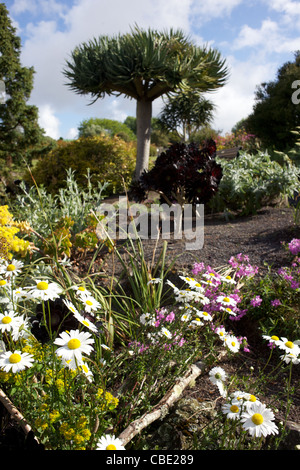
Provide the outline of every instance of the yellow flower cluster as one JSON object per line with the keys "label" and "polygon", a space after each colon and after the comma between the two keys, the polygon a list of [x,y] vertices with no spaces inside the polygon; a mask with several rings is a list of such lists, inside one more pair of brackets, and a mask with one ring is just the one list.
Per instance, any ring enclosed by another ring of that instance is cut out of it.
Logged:
{"label": "yellow flower cluster", "polygon": [[22,341],[22,352],[24,352],[28,353],[32,355],[36,361],[38,361],[42,362],[45,357],[47,356],[47,352],[49,352],[51,348],[50,346],[46,345],[45,345],[40,342],[33,336],[29,336],[28,338],[23,338]]}
{"label": "yellow flower cluster", "polygon": [[8,211],[8,207],[8,205],[0,206],[0,253],[2,258],[9,259],[13,258],[13,253],[17,253],[21,256],[25,256],[29,248],[30,244],[29,242],[23,239],[18,238],[16,235],[20,230],[18,223],[13,220],[13,215]]}
{"label": "yellow flower cluster", "polygon": [[119,401],[118,398],[114,397],[110,392],[105,391],[101,388],[97,389],[96,398],[97,399],[102,402],[100,404],[100,408],[102,411],[106,409],[110,410],[114,410],[118,405]]}
{"label": "yellow flower cluster", "polygon": [[75,450],[85,450],[85,446],[87,442],[91,437],[91,433],[87,426],[88,426],[88,419],[84,416],[80,416],[77,421],[75,425],[72,425],[67,422],[63,422],[60,427],[59,430],[66,440],[71,441],[75,446]]}
{"label": "yellow flower cluster", "polygon": [[70,381],[76,376],[76,371],[74,371],[62,369],[57,373],[59,374],[54,374],[53,370],[52,369],[48,369],[45,376],[45,380],[48,385],[55,385],[57,389],[57,391],[61,394],[65,393],[65,389],[69,386]]}
{"label": "yellow flower cluster", "polygon": [[48,429],[49,425],[55,423],[60,417],[60,412],[54,408],[52,411],[47,403],[44,403],[39,407],[40,415],[35,421],[35,426],[43,430]]}

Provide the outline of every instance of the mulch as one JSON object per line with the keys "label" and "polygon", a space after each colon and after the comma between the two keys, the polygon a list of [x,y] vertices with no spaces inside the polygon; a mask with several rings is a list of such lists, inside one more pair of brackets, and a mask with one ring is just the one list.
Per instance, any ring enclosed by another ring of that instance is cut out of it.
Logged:
{"label": "mulch", "polygon": [[[202,262],[207,266],[215,268],[227,265],[230,257],[241,253],[249,256],[250,264],[259,267],[260,277],[270,268],[275,272],[281,267],[290,265],[291,256],[282,246],[283,242],[288,243],[294,238],[300,238],[300,227],[295,223],[293,207],[263,207],[255,215],[243,216],[237,216],[228,220],[221,214],[205,214],[204,221],[204,243],[202,248],[198,250],[187,250],[184,236],[180,239],[169,238],[167,248],[167,265],[172,263],[172,281],[176,283],[176,277],[180,272],[190,276],[194,262]],[[249,323],[246,316],[239,322],[240,334],[247,336],[249,344],[252,340],[252,353],[241,353],[238,361],[226,360],[220,365],[231,375],[238,371],[242,374],[252,374],[250,367],[254,367],[254,373],[259,374],[260,369],[269,356],[269,350],[261,339],[261,335],[255,324]],[[185,391],[183,396],[189,396],[201,401],[218,399],[218,391],[214,388],[206,375],[198,378],[194,387]],[[111,254],[107,251],[106,253],[100,252],[98,257],[95,261],[93,267],[95,274],[99,269],[102,280],[113,271],[117,277],[123,271],[115,256],[113,262]],[[299,367],[295,366],[292,384],[299,390],[295,393],[293,404],[290,410],[289,419],[296,423],[300,423]],[[143,248],[146,259],[151,263],[154,252],[158,256],[163,245],[163,240],[143,239]],[[264,403],[271,403],[283,394],[283,381],[279,383],[275,381],[265,389]],[[90,260],[87,256],[78,267],[78,273],[82,273],[88,268]],[[123,240],[117,243],[119,251],[126,256],[126,250],[122,250]],[[271,362],[268,372],[276,364]]]}
{"label": "mulch", "polygon": [[[187,244],[191,242],[184,237],[184,230],[181,238],[175,240],[172,233],[167,241],[167,264],[173,264],[175,270],[184,271],[189,274],[195,262],[202,262],[206,265],[216,268],[227,265],[230,257],[242,253],[249,256],[252,266],[258,266],[261,272],[267,271],[267,264],[275,270],[290,263],[290,256],[282,246],[282,242],[288,243],[294,238],[300,238],[300,227],[294,223],[294,210],[289,207],[265,207],[253,215],[245,216],[237,216],[228,220],[221,214],[204,214],[204,243],[200,249],[187,249]],[[92,273],[100,272],[109,277],[113,271],[116,275],[120,273],[121,265],[116,261],[116,257],[112,258],[105,246],[93,263]],[[161,237],[157,242],[157,240],[149,238],[142,240],[145,259],[151,263],[154,253],[157,260],[164,241]],[[92,253],[74,263],[75,272],[82,274],[89,269],[92,258]],[[124,248],[126,241],[120,240],[116,242],[120,254],[127,252]]]}

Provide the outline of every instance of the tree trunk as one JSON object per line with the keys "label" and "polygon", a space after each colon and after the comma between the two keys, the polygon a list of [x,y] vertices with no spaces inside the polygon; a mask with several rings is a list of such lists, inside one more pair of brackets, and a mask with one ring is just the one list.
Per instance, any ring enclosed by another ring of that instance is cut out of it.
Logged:
{"label": "tree trunk", "polygon": [[152,101],[147,101],[142,99],[137,101],[136,115],[137,129],[137,155],[135,173],[135,180],[139,179],[143,171],[148,169],[150,150],[151,129],[152,107]]}

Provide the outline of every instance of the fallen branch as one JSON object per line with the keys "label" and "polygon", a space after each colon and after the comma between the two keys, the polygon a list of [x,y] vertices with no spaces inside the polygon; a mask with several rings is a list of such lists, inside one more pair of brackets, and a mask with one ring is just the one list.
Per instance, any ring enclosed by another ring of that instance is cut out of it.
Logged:
{"label": "fallen branch", "polygon": [[1,402],[9,413],[18,423],[26,434],[33,430],[32,429],[28,423],[26,421],[24,417],[14,405],[3,391],[4,390],[0,389],[0,400]]}
{"label": "fallen branch", "polygon": [[152,411],[144,415],[131,423],[118,437],[122,441],[124,446],[129,442],[140,432],[160,417],[164,417],[168,412],[170,407],[177,401],[184,389],[202,373],[205,368],[205,364],[201,362],[194,363],[183,377],[179,379],[173,387],[160,401],[153,409]]}

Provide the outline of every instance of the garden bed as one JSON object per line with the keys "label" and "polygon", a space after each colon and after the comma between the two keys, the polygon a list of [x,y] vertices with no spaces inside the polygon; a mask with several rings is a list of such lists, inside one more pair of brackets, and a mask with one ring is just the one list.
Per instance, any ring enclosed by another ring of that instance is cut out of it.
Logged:
{"label": "garden bed", "polygon": [[[185,239],[175,240],[171,238],[168,242],[167,249],[167,264],[174,263],[168,277],[173,281],[181,274],[190,275],[194,262],[201,262],[208,266],[215,268],[226,265],[231,257],[241,253],[248,255],[253,266],[258,266],[259,270],[258,276],[264,277],[270,267],[275,271],[281,267],[288,265],[290,261],[290,255],[282,248],[282,242],[288,243],[294,238],[300,238],[300,228],[294,224],[294,213],[292,209],[285,207],[266,207],[258,211],[256,215],[245,217],[237,217],[227,220],[220,214],[206,214],[204,226],[204,245],[200,250],[190,251],[185,250]],[[250,352],[239,354],[238,359],[223,359],[221,365],[228,374],[241,370],[245,375],[258,374],[268,358],[269,352],[256,323],[248,320],[246,316],[234,325],[236,334],[247,336],[250,346]],[[198,403],[212,403],[218,407],[218,390],[212,386],[207,374],[201,374],[192,386],[187,387],[183,392],[182,399],[194,400]],[[94,274],[97,282],[104,284],[113,271],[116,276],[122,272],[122,265],[112,255],[108,250],[102,250],[98,255],[93,264],[90,274]],[[0,438],[0,447],[11,446],[16,448],[24,446],[24,440],[16,438],[15,430],[22,432],[14,420],[8,416],[6,410],[0,410],[2,431],[5,431],[5,437]],[[163,429],[172,426],[172,412],[165,419],[154,423],[143,433],[141,438],[156,445],[158,437],[162,435]],[[278,401],[278,406],[284,414],[284,408],[281,397],[283,382],[276,381],[268,384],[264,390],[263,399],[266,404]],[[300,424],[299,367],[293,369],[292,385],[298,389],[295,393],[289,415],[289,421]],[[177,442],[162,442],[163,449],[171,449],[182,444],[184,435],[191,433],[194,416],[192,411],[190,417],[185,414],[185,423],[173,432],[177,437]],[[72,268],[77,276],[84,277],[89,269],[93,255],[92,253],[79,259],[72,259]],[[143,240],[145,259],[151,262],[154,252],[158,255],[164,241]],[[26,444],[38,450],[30,435],[30,439]],[[270,372],[275,364],[271,361],[268,367]],[[9,439],[9,435],[13,436],[14,446]],[[285,419],[282,413],[277,419]],[[121,242],[119,248],[122,253]],[[179,408],[175,405],[175,412]]]}
{"label": "garden bed", "polygon": [[[254,215],[233,217],[228,220],[221,214],[206,214],[204,225],[204,246],[200,250],[190,251],[185,250],[186,239],[174,240],[173,236],[168,242],[167,257],[170,263],[176,260],[168,277],[175,282],[179,274],[190,275],[195,262],[202,262],[207,266],[214,268],[227,265],[230,258],[240,253],[248,255],[252,265],[259,268],[258,276],[263,278],[270,268],[275,272],[280,268],[290,264],[290,254],[282,248],[284,243],[288,243],[294,238],[300,238],[300,227],[294,223],[294,208],[270,206],[261,209]],[[229,373],[237,369],[247,370],[254,365],[257,374],[260,368],[268,359],[269,351],[261,337],[261,333],[255,323],[248,320],[247,316],[236,323],[236,333],[247,337],[251,346],[251,352],[239,355],[238,363],[224,360],[222,366]],[[183,395],[195,398],[200,402],[218,399],[218,391],[213,389],[208,376],[201,376],[197,380],[194,387],[185,391]],[[106,255],[95,260],[93,269],[97,273],[97,269],[106,274],[114,270],[116,276],[122,271],[122,267],[115,258],[112,262],[111,256],[108,252]],[[295,401],[290,411],[289,420],[300,425],[300,416],[299,367],[294,367],[293,384],[296,388]],[[159,254],[163,240],[157,244],[155,240],[143,240],[143,246],[146,259],[151,262],[154,250]],[[280,397],[281,383],[272,383],[272,387],[266,388],[266,402],[274,400],[276,393]],[[90,261],[87,257],[76,268],[79,273],[83,274]],[[275,365],[271,361],[270,370]]]}

